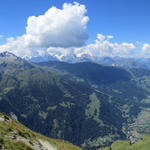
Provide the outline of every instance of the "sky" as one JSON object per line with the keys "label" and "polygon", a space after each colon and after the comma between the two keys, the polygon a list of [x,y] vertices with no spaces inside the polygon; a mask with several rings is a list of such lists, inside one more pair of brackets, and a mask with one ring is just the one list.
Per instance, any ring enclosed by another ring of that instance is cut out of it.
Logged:
{"label": "sky", "polygon": [[79,57],[85,54],[92,56],[100,56],[142,57],[149,57],[150,55],[150,9],[150,0],[75,0],[77,1],[68,0],[1,0],[0,9],[0,51],[10,51],[21,57],[30,57],[47,54],[54,55],[60,58],[65,55],[75,54]]}

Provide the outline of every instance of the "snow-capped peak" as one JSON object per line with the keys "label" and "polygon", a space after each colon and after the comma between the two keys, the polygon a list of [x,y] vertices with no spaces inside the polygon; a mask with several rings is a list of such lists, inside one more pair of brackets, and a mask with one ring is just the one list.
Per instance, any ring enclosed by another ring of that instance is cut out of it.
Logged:
{"label": "snow-capped peak", "polygon": [[1,59],[2,58],[7,58],[5,57],[9,58],[7,57],[13,57],[17,58],[17,56],[10,52],[6,51],[2,52],[0,54]]}
{"label": "snow-capped peak", "polygon": [[7,51],[3,51],[5,52],[1,52],[0,55],[0,64],[6,62],[4,63],[8,62],[6,63],[10,62],[8,63],[14,62],[22,59],[18,57],[12,53]]}

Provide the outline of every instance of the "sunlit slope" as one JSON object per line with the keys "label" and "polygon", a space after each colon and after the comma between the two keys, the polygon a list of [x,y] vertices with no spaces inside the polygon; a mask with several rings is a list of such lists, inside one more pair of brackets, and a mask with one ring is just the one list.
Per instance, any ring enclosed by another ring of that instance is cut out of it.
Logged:
{"label": "sunlit slope", "polygon": [[0,113],[0,149],[15,150],[81,150],[80,148],[75,146],[68,142],[62,141],[64,140],[59,140],[48,138],[31,130],[27,128],[21,124],[16,120],[2,113]]}
{"label": "sunlit slope", "polygon": [[138,142],[134,144],[132,144],[128,141],[119,141],[121,140],[114,142],[110,147],[104,148],[100,148],[96,150],[149,150],[150,148],[150,135],[145,136],[142,140],[141,140]]}

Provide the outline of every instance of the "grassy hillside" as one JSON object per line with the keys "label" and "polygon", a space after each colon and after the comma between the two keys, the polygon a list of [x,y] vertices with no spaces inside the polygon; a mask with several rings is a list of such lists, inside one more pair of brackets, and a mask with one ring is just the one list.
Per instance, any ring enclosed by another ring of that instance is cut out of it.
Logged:
{"label": "grassy hillside", "polygon": [[[0,113],[0,149],[15,150],[81,150],[79,147],[75,146],[68,142],[62,140],[54,139],[46,137],[27,128],[15,119],[4,114],[5,113]],[[138,142],[134,144],[130,144],[132,143],[128,141],[122,141],[120,140],[113,143],[110,147],[96,149],[99,150],[148,150],[150,146],[150,135],[148,135]]]}
{"label": "grassy hillside", "polygon": [[15,150],[81,150],[79,147],[75,146],[68,142],[62,141],[64,140],[59,140],[48,138],[32,131],[21,124],[16,120],[2,113],[0,113],[0,149]]}
{"label": "grassy hillside", "polygon": [[96,84],[108,84],[113,83],[117,81],[126,81],[130,80],[131,76],[129,72],[125,71],[125,70],[120,68],[107,66],[103,66],[98,64],[96,64],[89,62],[80,63],[72,64],[67,63],[63,62],[42,62],[37,64],[44,66],[53,67],[59,70],[63,70],[76,76],[82,78],[86,81],[91,81]]}
{"label": "grassy hillside", "polygon": [[111,96],[108,95],[98,90],[96,90],[86,84],[82,84],[81,82],[77,82],[73,79],[81,79],[73,75],[71,75],[66,72],[54,68],[42,67],[33,64],[18,58],[12,55],[13,59],[9,59],[0,58],[0,111],[9,114],[14,113],[17,117],[19,121],[31,129],[53,138],[63,139],[68,141],[76,145],[81,146],[85,149],[91,149],[103,144],[108,145],[113,141],[117,139],[124,139],[125,135],[122,131],[122,126],[124,119],[122,116],[121,112],[111,101]]}
{"label": "grassy hillside", "polygon": [[15,114],[19,121],[31,129],[53,138],[63,139],[81,147],[86,150],[89,150],[97,148],[101,146],[107,146],[119,139],[130,139],[133,143],[141,138],[145,133],[150,133],[149,118],[150,106],[149,71],[132,70],[126,70],[114,67],[107,67],[92,63],[84,63],[72,64],[53,62],[49,62],[36,65],[10,54],[0,57],[0,111],[9,114]]}
{"label": "grassy hillside", "polygon": [[114,143],[109,147],[105,148],[100,148],[96,150],[149,150],[150,148],[150,135],[148,135],[146,136],[141,140],[138,142],[134,144],[132,144],[128,141],[117,141]]}
{"label": "grassy hillside", "polygon": [[[43,62],[38,65],[49,67],[47,68],[52,69],[60,70],[66,73],[67,78],[69,78],[69,74],[71,79],[79,83],[85,84],[90,87],[107,95],[109,95],[112,107],[117,107],[121,112],[123,119],[123,123],[121,127],[120,127],[123,132],[126,136],[126,138],[132,141],[133,143],[139,140],[146,134],[150,134],[150,127],[149,125],[150,121],[149,117],[150,111],[150,79],[149,74],[150,76],[150,71],[148,70],[139,68],[126,70],[124,69],[113,67],[109,67],[96,64],[87,62],[82,63],[72,64],[56,62]],[[98,145],[102,138],[95,138],[88,141],[89,145]],[[111,120],[109,117],[109,121]]]}

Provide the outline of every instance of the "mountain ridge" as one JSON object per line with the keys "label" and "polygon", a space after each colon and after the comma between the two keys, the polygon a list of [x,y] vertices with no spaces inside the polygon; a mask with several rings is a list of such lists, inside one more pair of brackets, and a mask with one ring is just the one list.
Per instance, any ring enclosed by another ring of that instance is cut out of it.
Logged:
{"label": "mountain ridge", "polygon": [[28,58],[28,60],[36,63],[40,62],[49,61],[56,61],[63,62],[74,63],[87,62],[91,62],[101,64],[108,66],[113,66],[127,68],[139,68],[150,69],[149,65],[150,63],[150,58],[146,58],[122,57],[117,56],[113,57],[109,56],[100,56],[102,57],[95,56],[91,56],[87,54],[84,54],[79,57],[74,54],[75,55],[69,55],[61,57],[60,58],[54,55],[46,54],[48,55],[43,56],[39,56]]}
{"label": "mountain ridge", "polygon": [[[12,112],[16,115],[21,122],[31,129],[50,137],[64,139],[87,150],[95,149],[100,146],[107,146],[118,139],[130,139],[133,141],[139,140],[144,134],[149,133],[150,130],[147,126],[148,122],[148,118],[145,117],[147,133],[144,127],[141,131],[141,126],[137,123],[142,121],[142,115],[146,113],[148,117],[149,110],[146,108],[149,104],[149,98],[150,92],[148,89],[149,80],[148,79],[149,71],[137,70],[133,69],[127,70],[117,67],[109,67],[93,63],[83,62],[85,63],[72,64],[56,62],[47,62],[39,64],[34,64],[28,61],[19,58],[18,60],[7,64],[6,66],[0,65],[0,111],[10,114]],[[134,133],[132,131],[134,125]]]}

